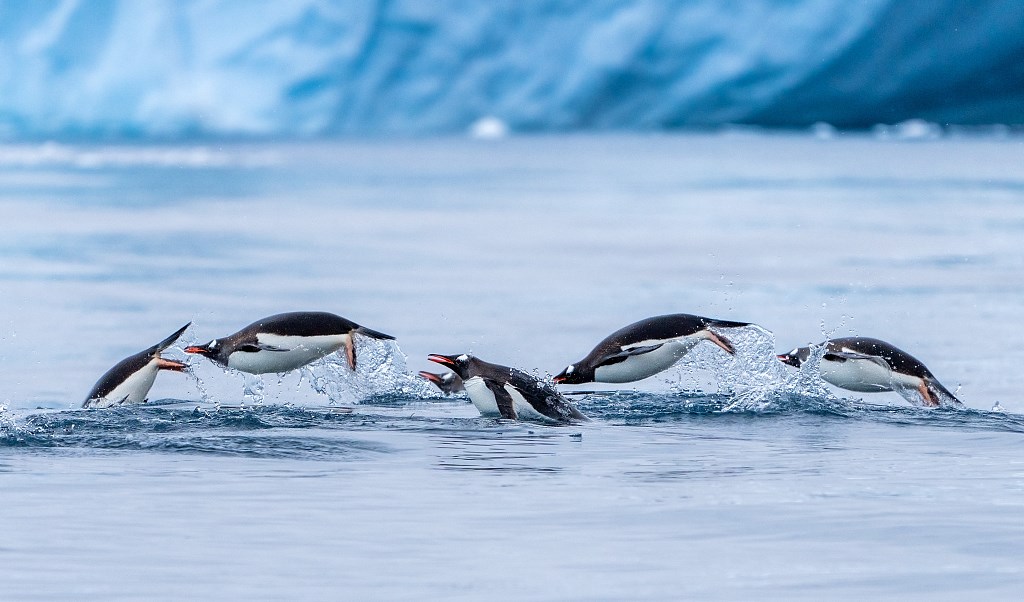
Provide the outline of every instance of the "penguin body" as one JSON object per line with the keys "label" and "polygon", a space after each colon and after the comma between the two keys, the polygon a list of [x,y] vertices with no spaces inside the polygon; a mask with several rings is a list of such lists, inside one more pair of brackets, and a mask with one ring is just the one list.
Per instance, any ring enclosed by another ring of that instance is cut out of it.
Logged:
{"label": "penguin body", "polygon": [[[819,364],[819,372],[823,380],[843,389],[864,393],[881,392],[896,392],[915,404],[917,394],[925,406],[936,407],[941,405],[962,406],[961,402],[941,384],[921,361],[891,344],[878,339],[866,337],[843,337],[829,340],[823,343],[826,348]],[[777,357],[785,363],[798,368],[810,357],[811,351],[809,347],[800,347]]]}
{"label": "penguin body", "polygon": [[289,372],[344,348],[349,365],[354,370],[356,366],[354,334],[359,334],[381,340],[394,340],[392,336],[363,327],[349,320],[327,312],[290,312],[275,315],[259,320],[231,335],[213,340],[204,345],[186,347],[185,352],[200,354],[223,366],[252,374],[277,373]]}
{"label": "penguin body", "polygon": [[715,332],[710,328],[734,328],[748,326],[749,323],[718,320],[687,314],[673,314],[648,318],[631,324],[613,333],[600,342],[585,358],[569,366],[554,378],[556,383],[579,384],[594,382],[619,383],[632,382],[650,377],[671,367],[694,348],[702,340],[710,341],[730,354],[734,354],[734,348],[727,338]]}
{"label": "penguin body", "polygon": [[487,362],[466,354],[455,356],[432,354],[428,359],[449,368],[463,380],[466,392],[482,416],[550,423],[563,423],[586,420],[585,416],[552,386],[520,370]]}
{"label": "penguin body", "polygon": [[126,404],[140,404],[145,402],[160,370],[183,371],[187,368],[184,363],[162,358],[161,353],[175,342],[191,324],[190,322],[156,345],[122,360],[105,373],[93,387],[83,404],[82,408],[103,408]]}

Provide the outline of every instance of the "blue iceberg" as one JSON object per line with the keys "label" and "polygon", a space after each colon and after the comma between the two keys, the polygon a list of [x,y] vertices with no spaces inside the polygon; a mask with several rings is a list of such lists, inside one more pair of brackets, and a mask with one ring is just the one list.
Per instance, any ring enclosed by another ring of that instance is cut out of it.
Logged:
{"label": "blue iceberg", "polygon": [[945,124],[1024,124],[1024,4],[1016,0],[927,0],[752,0],[748,2],[587,0],[478,2],[463,0],[292,1],[256,4],[240,0],[34,0],[0,2],[0,135],[7,137],[97,137],[282,136],[462,132],[485,119],[514,131],[655,130],[740,124],[792,128],[822,122],[849,129],[916,119]]}

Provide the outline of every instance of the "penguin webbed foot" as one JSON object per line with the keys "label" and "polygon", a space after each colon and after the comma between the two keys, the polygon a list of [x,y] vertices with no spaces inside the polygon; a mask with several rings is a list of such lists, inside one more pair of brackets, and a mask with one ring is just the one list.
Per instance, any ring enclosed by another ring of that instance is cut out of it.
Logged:
{"label": "penguin webbed foot", "polygon": [[708,340],[715,344],[731,355],[735,355],[735,349],[733,345],[726,337],[719,335],[708,329],[706,331]]}

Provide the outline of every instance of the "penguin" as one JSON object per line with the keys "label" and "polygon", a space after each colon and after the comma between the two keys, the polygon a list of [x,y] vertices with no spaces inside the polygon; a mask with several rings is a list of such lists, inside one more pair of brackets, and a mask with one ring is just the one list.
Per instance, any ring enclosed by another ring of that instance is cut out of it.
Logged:
{"label": "penguin", "polygon": [[146,398],[160,370],[183,372],[187,366],[181,362],[162,358],[161,353],[173,344],[191,324],[190,322],[156,345],[122,360],[105,373],[93,387],[83,404],[82,408],[103,408],[125,404],[138,404],[147,402]]}
{"label": "penguin", "polygon": [[537,422],[558,423],[587,420],[585,416],[553,387],[520,370],[486,362],[470,355],[450,355],[430,354],[427,359],[453,370],[463,381],[466,392],[482,416],[503,418],[513,420],[529,420]]}
{"label": "penguin", "polygon": [[449,372],[444,374],[438,374],[420,370],[419,375],[433,384],[443,393],[447,395],[451,395],[465,390],[463,379],[453,372]]}
{"label": "penguin", "polygon": [[291,312],[270,316],[257,321],[235,333],[209,342],[204,345],[189,346],[184,350],[188,353],[200,354],[225,367],[253,374],[282,373],[291,371],[345,347],[348,364],[353,371],[356,367],[356,355],[353,335],[358,334],[380,340],[394,340],[393,336],[363,327],[345,318],[326,312]]}
{"label": "penguin", "polygon": [[[819,365],[820,374],[823,380],[841,388],[858,392],[897,392],[914,404],[916,400],[912,393],[916,391],[927,407],[938,407],[944,403],[958,407],[964,406],[951,392],[947,390],[919,360],[889,343],[878,339],[865,337],[847,337],[828,340],[821,344],[827,346]],[[810,347],[800,347],[776,357],[785,364],[798,368],[811,356]]]}
{"label": "penguin", "polygon": [[638,381],[668,369],[684,356],[702,340],[708,340],[730,354],[736,353],[733,346],[727,338],[712,331],[711,328],[736,328],[749,326],[749,323],[719,320],[687,314],[673,314],[648,318],[629,325],[613,333],[603,340],[583,359],[570,365],[554,378],[554,383],[567,384],[581,384],[593,382],[618,383]]}

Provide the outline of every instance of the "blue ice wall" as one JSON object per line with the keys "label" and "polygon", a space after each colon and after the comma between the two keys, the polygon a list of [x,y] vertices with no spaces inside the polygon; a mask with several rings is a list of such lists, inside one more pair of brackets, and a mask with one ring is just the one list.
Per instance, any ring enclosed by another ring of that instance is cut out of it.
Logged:
{"label": "blue ice wall", "polygon": [[70,136],[307,135],[458,132],[483,116],[496,116],[518,131],[703,127],[730,123],[799,128],[821,120],[845,128],[921,118],[946,124],[1024,123],[1024,3],[1020,0],[648,0],[402,0],[253,2],[246,0],[28,0],[0,2],[0,136]]}

